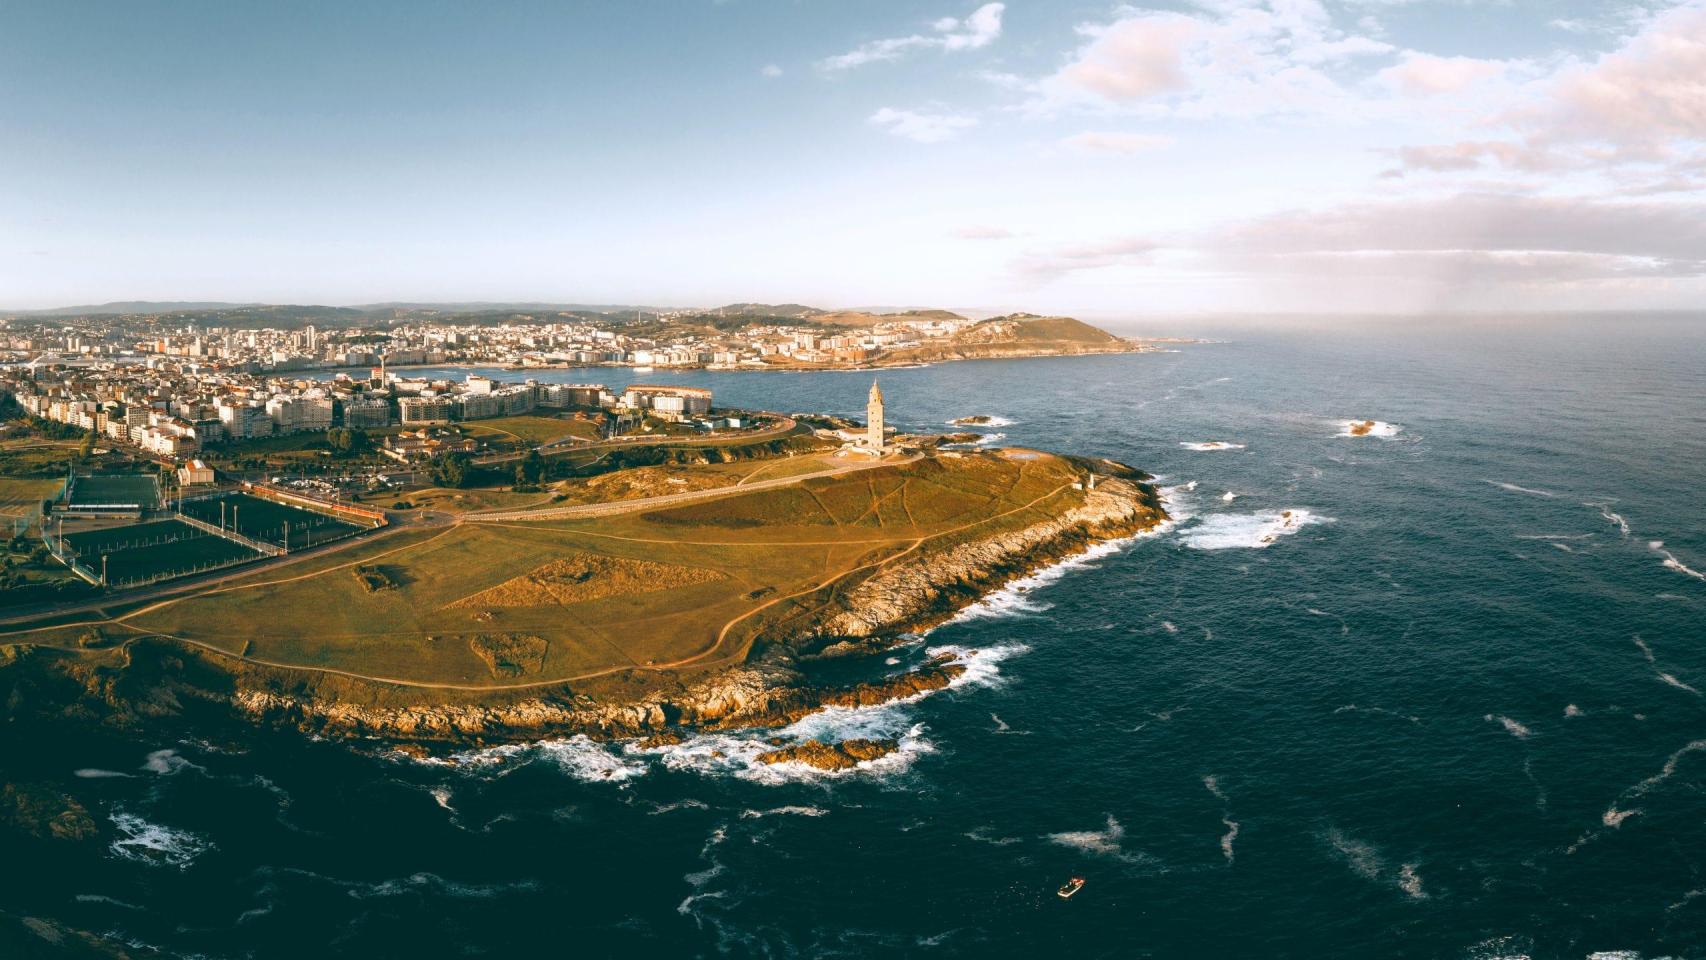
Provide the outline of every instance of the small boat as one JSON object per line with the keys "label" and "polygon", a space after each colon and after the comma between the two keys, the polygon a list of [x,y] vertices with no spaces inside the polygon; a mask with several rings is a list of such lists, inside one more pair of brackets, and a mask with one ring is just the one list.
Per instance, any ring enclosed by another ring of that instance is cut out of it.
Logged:
{"label": "small boat", "polygon": [[1075,876],[1071,878],[1063,885],[1058,889],[1057,894],[1061,899],[1069,899],[1082,889],[1086,882],[1084,878]]}

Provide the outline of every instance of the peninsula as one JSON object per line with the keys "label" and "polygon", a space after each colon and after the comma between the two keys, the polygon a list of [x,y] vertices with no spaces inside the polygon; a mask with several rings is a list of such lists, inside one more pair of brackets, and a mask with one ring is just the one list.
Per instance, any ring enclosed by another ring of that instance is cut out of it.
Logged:
{"label": "peninsula", "polygon": [[[364,530],[338,532],[226,568],[14,614],[0,622],[0,699],[14,706],[111,723],[184,723],[212,715],[430,751],[576,735],[668,742],[696,729],[781,726],[826,706],[878,703],[951,684],[966,666],[946,657],[895,672],[879,654],[1017,578],[1099,542],[1139,534],[1166,519],[1149,477],[1124,464],[1017,448],[970,451],[944,448],[941,437],[885,432],[883,397],[873,385],[866,423],[775,416],[764,434],[672,448],[660,437],[635,466],[644,443],[573,450],[571,475],[533,485],[438,487],[407,494]],[[763,762],[804,762],[840,769],[893,749],[881,742],[779,743]],[[297,507],[356,526],[354,515],[290,501],[274,488],[252,486],[233,494],[251,513]],[[104,577],[118,558],[167,555],[101,528]],[[202,525],[221,535],[242,524],[202,507]],[[197,501],[179,502],[161,523],[187,523]],[[186,543],[229,542],[211,533]],[[266,529],[242,527],[258,545]]]}

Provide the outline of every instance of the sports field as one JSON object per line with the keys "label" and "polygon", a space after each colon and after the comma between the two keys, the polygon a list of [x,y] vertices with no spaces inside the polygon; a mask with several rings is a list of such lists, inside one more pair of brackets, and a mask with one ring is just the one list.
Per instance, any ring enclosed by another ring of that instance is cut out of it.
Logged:
{"label": "sports field", "polygon": [[322,513],[242,493],[232,493],[183,503],[181,509],[184,514],[215,525],[220,524],[252,539],[287,547],[293,550],[348,537],[367,528]]}
{"label": "sports field", "polygon": [[65,535],[65,543],[76,552],[81,563],[97,575],[101,573],[104,556],[109,585],[117,587],[130,582],[184,575],[261,557],[260,553],[246,546],[205,532],[181,521],[169,519]]}
{"label": "sports field", "polygon": [[[634,667],[714,664],[743,657],[754,636],[784,634],[888,559],[1034,523],[1082,500],[1077,467],[1049,455],[977,454],[934,458],[647,512],[580,519],[471,523],[384,539],[149,607],[126,620],[128,627],[188,638],[269,661],[426,683],[479,686],[580,677]],[[526,657],[495,657],[493,650],[525,650]]]}
{"label": "sports field", "polygon": [[158,480],[151,474],[116,474],[74,477],[66,501],[70,507],[110,507],[135,505],[144,509],[152,508],[159,502]]}

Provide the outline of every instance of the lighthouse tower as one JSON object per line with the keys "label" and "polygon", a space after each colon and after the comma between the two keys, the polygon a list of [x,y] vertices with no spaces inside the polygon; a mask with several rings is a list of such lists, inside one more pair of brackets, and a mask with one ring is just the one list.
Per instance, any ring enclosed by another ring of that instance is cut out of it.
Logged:
{"label": "lighthouse tower", "polygon": [[866,446],[876,452],[882,452],[885,448],[884,423],[884,400],[879,386],[874,379],[869,395],[867,407],[867,429]]}

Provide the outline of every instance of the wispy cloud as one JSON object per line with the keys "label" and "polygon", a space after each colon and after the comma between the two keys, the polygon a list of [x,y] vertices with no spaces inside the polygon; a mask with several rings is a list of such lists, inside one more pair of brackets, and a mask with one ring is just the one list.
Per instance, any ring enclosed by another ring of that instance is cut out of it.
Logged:
{"label": "wispy cloud", "polygon": [[1191,13],[1124,7],[1112,22],[1080,24],[1077,31],[1085,40],[1063,67],[1036,83],[1037,93],[1026,107],[1033,113],[1051,114],[1072,109],[1134,112],[1195,117],[1330,112],[1335,103],[1351,98],[1334,76],[1332,67],[1357,58],[1392,54],[1396,48],[1388,42],[1339,28],[1326,8],[1316,0],[1239,3],[1210,0]]}
{"label": "wispy cloud", "polygon": [[760,75],[766,78],[776,78],[782,76],[784,71],[778,64],[768,64],[761,68]]}
{"label": "wispy cloud", "polygon": [[994,42],[1001,34],[1004,3],[995,2],[982,5],[965,18],[944,17],[932,22],[930,33],[920,33],[871,41],[845,53],[827,58],[819,62],[819,68],[829,72],[843,71],[873,63],[898,59],[910,51],[920,49],[936,49],[949,52],[983,48]]}
{"label": "wispy cloud", "polygon": [[964,130],[977,125],[977,119],[971,116],[938,111],[922,111],[906,110],[884,107],[868,117],[868,123],[885,130],[890,134],[923,143],[936,143],[951,139]]}
{"label": "wispy cloud", "polygon": [[1166,148],[1174,144],[1176,140],[1171,136],[1099,131],[1088,131],[1064,138],[1061,143],[1065,146],[1081,152],[1125,155],[1134,155]]}

